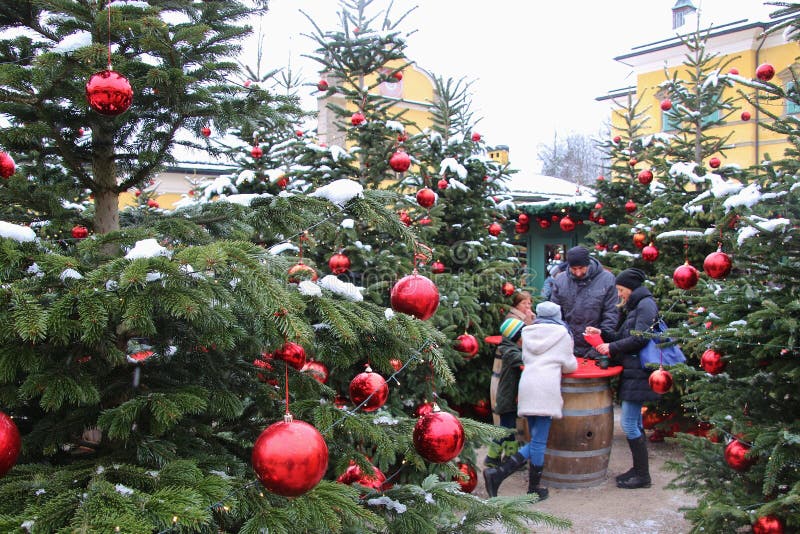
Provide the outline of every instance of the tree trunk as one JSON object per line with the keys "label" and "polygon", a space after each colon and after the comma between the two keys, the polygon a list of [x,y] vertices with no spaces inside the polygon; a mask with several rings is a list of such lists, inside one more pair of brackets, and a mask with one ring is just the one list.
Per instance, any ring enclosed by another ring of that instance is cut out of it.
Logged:
{"label": "tree trunk", "polygon": [[93,191],[96,210],[94,225],[94,231],[99,234],[104,234],[119,229],[119,193],[117,183],[113,136],[110,129],[101,126],[93,130],[94,137],[94,154],[92,166],[95,186]]}

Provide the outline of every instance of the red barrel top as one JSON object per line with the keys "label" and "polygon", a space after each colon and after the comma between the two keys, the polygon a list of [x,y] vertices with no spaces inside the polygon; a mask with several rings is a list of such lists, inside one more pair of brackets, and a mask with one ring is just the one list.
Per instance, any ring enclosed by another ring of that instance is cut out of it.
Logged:
{"label": "red barrel top", "polygon": [[597,361],[580,357],[576,357],[578,364],[578,369],[573,373],[561,375],[564,377],[571,378],[602,378],[615,376],[621,374],[622,370],[622,366],[611,366],[606,369],[602,369],[597,366]]}

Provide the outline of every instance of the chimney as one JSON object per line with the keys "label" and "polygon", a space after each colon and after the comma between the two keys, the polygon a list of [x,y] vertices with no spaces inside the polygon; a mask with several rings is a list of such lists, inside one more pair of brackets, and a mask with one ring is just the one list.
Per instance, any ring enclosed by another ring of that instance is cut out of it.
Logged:
{"label": "chimney", "polygon": [[673,30],[677,29],[684,25],[686,21],[686,15],[694,13],[697,10],[690,0],[677,0],[675,5],[672,7],[673,21],[672,26]]}

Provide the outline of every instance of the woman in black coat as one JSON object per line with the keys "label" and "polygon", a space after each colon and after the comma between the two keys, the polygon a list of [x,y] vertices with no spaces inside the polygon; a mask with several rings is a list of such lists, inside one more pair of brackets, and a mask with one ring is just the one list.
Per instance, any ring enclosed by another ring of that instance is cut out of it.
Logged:
{"label": "woman in black coat", "polygon": [[642,407],[645,402],[658,400],[660,396],[649,387],[649,376],[652,371],[642,368],[638,352],[649,342],[646,337],[632,335],[632,331],[646,332],[658,321],[658,307],[650,291],[642,285],[647,275],[639,269],[628,269],[621,272],[616,278],[616,285],[622,311],[620,323],[616,331],[602,331],[592,327],[587,327],[586,332],[590,334],[601,334],[604,342],[594,348],[598,353],[611,359],[613,364],[623,366],[620,382],[619,396],[622,402],[621,426],[626,435],[633,458],[633,467],[627,472],[616,477],[618,487],[628,489],[649,487],[651,483],[645,436],[642,421]]}

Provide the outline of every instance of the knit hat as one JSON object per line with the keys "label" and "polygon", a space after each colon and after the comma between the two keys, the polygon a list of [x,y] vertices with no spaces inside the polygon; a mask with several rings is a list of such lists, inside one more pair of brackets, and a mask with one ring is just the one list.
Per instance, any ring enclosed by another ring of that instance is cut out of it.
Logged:
{"label": "knit hat", "polygon": [[521,330],[525,325],[521,320],[513,318],[508,318],[503,321],[500,327],[500,333],[505,337],[512,341],[516,341],[521,334]]}
{"label": "knit hat", "polygon": [[579,246],[575,246],[567,251],[566,256],[567,262],[569,267],[584,266],[588,266],[590,263],[590,253],[585,247]]}
{"label": "knit hat", "polygon": [[642,285],[646,277],[646,273],[637,268],[632,268],[622,271],[616,278],[616,284],[625,287],[629,289],[634,290]]}
{"label": "knit hat", "polygon": [[559,321],[562,319],[561,309],[559,305],[549,301],[545,301],[540,303],[536,306],[536,311],[537,319],[549,319]]}

